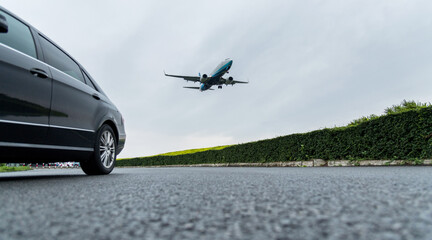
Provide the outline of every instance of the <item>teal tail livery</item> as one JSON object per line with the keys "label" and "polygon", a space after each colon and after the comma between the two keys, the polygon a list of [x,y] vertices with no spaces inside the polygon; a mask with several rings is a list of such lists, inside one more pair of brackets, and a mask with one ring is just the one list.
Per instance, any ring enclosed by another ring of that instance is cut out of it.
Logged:
{"label": "teal tail livery", "polygon": [[183,88],[196,89],[202,91],[211,90],[215,90],[210,87],[217,85],[219,89],[222,89],[222,85],[233,85],[239,83],[246,84],[249,82],[237,81],[232,78],[234,77],[222,78],[230,69],[234,60],[227,58],[218,65],[210,75],[205,74],[197,76],[189,76],[171,75],[164,72],[165,76],[171,77],[182,78],[187,81],[198,82],[202,84],[198,87],[192,87],[188,86]]}

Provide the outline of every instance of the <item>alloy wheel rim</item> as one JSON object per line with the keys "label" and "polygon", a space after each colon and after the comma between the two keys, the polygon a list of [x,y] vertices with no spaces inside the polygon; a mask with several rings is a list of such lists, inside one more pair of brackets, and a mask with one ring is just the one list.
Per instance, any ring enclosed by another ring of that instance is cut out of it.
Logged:
{"label": "alloy wheel rim", "polygon": [[105,131],[101,134],[100,141],[100,150],[99,148],[100,154],[100,160],[102,164],[105,168],[109,168],[114,164],[115,154],[115,141],[111,132],[109,131]]}

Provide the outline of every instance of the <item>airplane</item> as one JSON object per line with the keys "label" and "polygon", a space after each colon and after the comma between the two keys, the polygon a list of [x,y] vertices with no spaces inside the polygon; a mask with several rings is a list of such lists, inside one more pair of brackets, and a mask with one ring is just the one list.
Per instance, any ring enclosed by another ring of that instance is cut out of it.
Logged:
{"label": "airplane", "polygon": [[200,87],[194,87],[186,86],[183,88],[196,89],[201,91],[211,90],[215,90],[211,88],[213,85],[217,85],[218,89],[222,89],[222,84],[229,85],[233,85],[237,83],[247,84],[249,82],[238,81],[234,80],[233,77],[224,78],[222,77],[225,73],[229,73],[229,69],[232,67],[233,60],[227,58],[219,64],[209,76],[205,74],[197,76],[189,76],[171,75],[164,72],[165,76],[171,77],[182,78],[187,81],[199,82],[201,83]]}

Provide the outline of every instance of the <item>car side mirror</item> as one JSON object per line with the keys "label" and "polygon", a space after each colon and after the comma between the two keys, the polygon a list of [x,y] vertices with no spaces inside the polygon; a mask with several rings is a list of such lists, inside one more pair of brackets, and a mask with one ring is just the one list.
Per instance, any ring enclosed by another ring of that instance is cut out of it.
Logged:
{"label": "car side mirror", "polygon": [[5,16],[4,16],[0,14],[0,33],[7,33],[8,31],[8,24],[6,20]]}

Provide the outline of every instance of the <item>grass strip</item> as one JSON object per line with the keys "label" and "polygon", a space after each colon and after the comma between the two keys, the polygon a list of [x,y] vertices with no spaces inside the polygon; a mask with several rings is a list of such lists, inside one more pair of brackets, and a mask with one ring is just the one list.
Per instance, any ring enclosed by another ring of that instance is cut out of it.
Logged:
{"label": "grass strip", "polygon": [[27,166],[10,167],[5,165],[1,165],[0,168],[0,172],[9,172],[22,171],[26,171],[31,170],[31,168]]}

